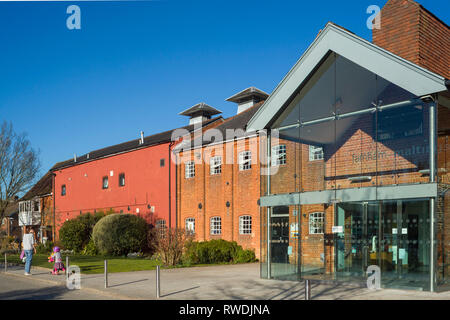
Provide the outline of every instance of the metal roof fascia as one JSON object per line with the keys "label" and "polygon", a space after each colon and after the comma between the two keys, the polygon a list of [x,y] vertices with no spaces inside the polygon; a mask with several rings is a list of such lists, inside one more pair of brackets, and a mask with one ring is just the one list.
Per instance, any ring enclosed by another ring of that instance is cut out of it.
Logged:
{"label": "metal roof fascia", "polygon": [[247,127],[248,131],[265,128],[278,111],[303,82],[327,53],[332,51],[375,73],[418,96],[444,91],[446,79],[434,73],[414,64],[351,33],[328,23],[325,28],[309,47],[293,67],[278,85],[266,101],[250,120]]}

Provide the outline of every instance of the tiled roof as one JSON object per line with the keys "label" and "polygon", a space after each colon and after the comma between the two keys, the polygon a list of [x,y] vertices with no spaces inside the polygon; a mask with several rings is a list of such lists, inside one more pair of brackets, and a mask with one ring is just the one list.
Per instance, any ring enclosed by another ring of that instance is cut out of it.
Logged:
{"label": "tiled roof", "polygon": [[[227,130],[234,130],[235,135],[234,138],[240,138],[253,135],[256,132],[247,132],[246,129],[247,124],[264,102],[265,101],[261,101],[256,104],[248,109],[234,116],[227,119],[219,125],[213,128],[215,130],[219,130],[222,137],[214,137],[210,140],[206,140],[203,135],[201,143],[197,140],[193,141],[192,145],[207,145],[211,143],[215,143],[228,140],[227,134]],[[175,149],[175,151],[179,151],[183,148],[187,148],[184,144],[179,144]]]}
{"label": "tiled roof", "polygon": [[52,191],[52,173],[49,171],[20,199],[23,200],[29,200],[37,196],[42,196],[50,194]]}
{"label": "tiled roof", "polygon": [[[183,129],[187,130],[191,132],[195,129],[194,125],[189,125],[187,126],[144,137],[144,143],[140,145],[140,139],[137,139],[111,146],[90,152],[84,155],[77,157],[75,162],[73,158],[72,159],[56,163],[49,171],[53,171],[67,167],[68,167],[96,159],[115,154],[130,151],[136,149],[164,143],[170,142],[172,137],[172,132],[178,129]],[[208,120],[203,122],[203,126],[208,125],[222,118],[221,116]]]}
{"label": "tiled roof", "polygon": [[12,202],[6,207],[5,212],[5,217],[13,217],[13,216],[18,214],[19,209],[18,202]]}

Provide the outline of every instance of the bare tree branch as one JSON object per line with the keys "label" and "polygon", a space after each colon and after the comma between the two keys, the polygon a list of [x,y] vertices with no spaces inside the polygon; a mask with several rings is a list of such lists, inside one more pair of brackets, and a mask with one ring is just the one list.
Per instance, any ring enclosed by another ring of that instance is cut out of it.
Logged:
{"label": "bare tree branch", "polygon": [[32,148],[30,142],[24,133],[19,135],[14,132],[12,124],[5,121],[2,124],[0,130],[0,222],[4,217],[5,211],[10,202],[14,201],[15,197],[23,195],[33,184],[40,168],[40,163],[38,155],[38,151]]}

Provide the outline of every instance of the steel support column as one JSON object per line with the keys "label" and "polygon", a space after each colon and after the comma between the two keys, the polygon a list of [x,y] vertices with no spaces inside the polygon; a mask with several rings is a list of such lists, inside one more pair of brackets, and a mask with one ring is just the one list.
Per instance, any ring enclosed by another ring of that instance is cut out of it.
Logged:
{"label": "steel support column", "polygon": [[[271,232],[270,228],[271,212],[271,207],[266,207],[267,213],[267,223],[266,221],[267,227],[266,233],[267,239],[267,278],[270,279],[271,277],[271,259],[270,240]],[[266,194],[269,195],[271,190],[270,183],[270,178],[271,156],[271,133],[269,128],[267,131],[267,151],[266,149],[267,157],[267,162],[266,160],[267,166],[267,175]]]}
{"label": "steel support column", "polygon": [[[430,182],[432,183],[436,182],[436,135],[437,131],[436,120],[436,104],[434,101],[429,103],[429,151],[430,173]],[[430,198],[430,291],[435,292],[435,198]]]}

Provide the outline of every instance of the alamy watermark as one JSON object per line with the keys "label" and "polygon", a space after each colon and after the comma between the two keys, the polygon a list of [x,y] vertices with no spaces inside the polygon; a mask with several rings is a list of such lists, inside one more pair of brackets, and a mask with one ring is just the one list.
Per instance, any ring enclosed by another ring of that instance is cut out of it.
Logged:
{"label": "alamy watermark", "polygon": [[70,290],[79,289],[81,289],[81,274],[80,269],[77,265],[72,265],[68,267],[66,271],[67,273],[66,283],[66,287]]}
{"label": "alamy watermark", "polygon": [[381,288],[381,271],[378,265],[372,265],[367,268],[368,279],[367,277],[367,288],[370,289],[374,289],[376,290]]}
{"label": "alamy watermark", "polygon": [[79,6],[75,5],[71,5],[67,7],[66,13],[71,15],[67,18],[66,23],[66,25],[69,30],[74,30],[74,29],[78,30],[81,29],[81,11]]}
{"label": "alamy watermark", "polygon": [[[267,150],[266,142],[268,134],[268,130],[259,130],[254,132],[248,133],[241,128],[221,130],[214,128],[203,130],[204,129],[201,123],[196,123],[193,132],[183,128],[172,131],[171,141],[177,143],[171,156],[172,163],[177,164],[184,163],[188,161],[194,161],[195,164],[208,164],[212,157],[221,157],[220,164],[235,164],[236,161],[247,161],[252,166],[259,163],[261,167],[261,175],[273,175],[278,172],[279,164],[278,157],[286,157],[286,153],[280,155],[279,153],[268,156],[268,151],[272,151],[275,146],[287,144],[279,141],[279,130],[270,130],[271,150]],[[240,159],[244,157],[234,154],[245,151],[248,158]],[[258,136],[261,139],[253,139]]]}
{"label": "alamy watermark", "polygon": [[367,18],[366,23],[367,28],[371,30],[376,29],[380,29],[381,27],[381,16],[380,12],[381,10],[379,6],[375,5],[371,5],[367,7],[366,12],[368,14],[372,14]]}

